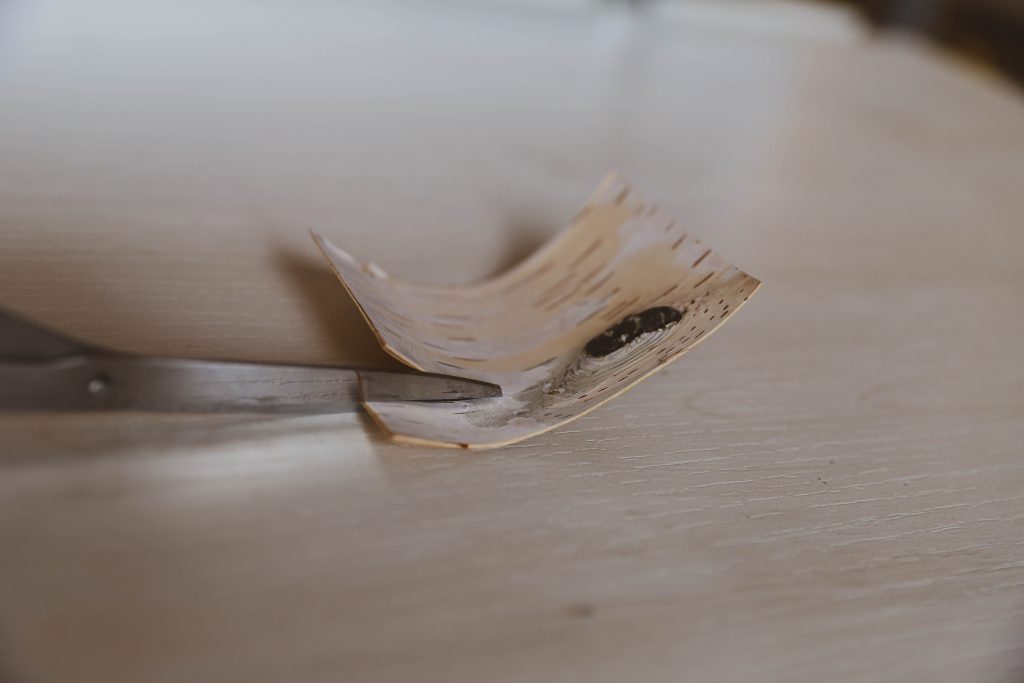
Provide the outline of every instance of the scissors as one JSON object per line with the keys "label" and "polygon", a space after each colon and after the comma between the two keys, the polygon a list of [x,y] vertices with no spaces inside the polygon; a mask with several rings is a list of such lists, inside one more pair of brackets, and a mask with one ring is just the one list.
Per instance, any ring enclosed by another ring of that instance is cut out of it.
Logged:
{"label": "scissors", "polygon": [[105,411],[114,410],[200,413],[221,412],[246,412],[284,414],[316,414],[358,411],[362,401],[412,401],[425,402],[470,400],[501,396],[501,387],[476,380],[412,371],[393,371],[325,366],[273,364],[146,356],[115,352],[91,346],[39,327],[0,309],[0,411]]}

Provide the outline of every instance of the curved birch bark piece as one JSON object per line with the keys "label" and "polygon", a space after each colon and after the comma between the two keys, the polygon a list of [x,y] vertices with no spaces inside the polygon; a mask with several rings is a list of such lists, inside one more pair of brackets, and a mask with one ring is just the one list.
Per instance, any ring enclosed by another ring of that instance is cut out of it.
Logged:
{"label": "curved birch bark piece", "polygon": [[562,425],[596,408],[693,348],[739,309],[761,284],[688,234],[670,217],[640,196],[619,175],[609,174],[566,227],[535,253],[510,271],[484,283],[457,287],[418,286],[393,279],[374,264],[363,264],[318,234],[312,236],[388,353],[415,369],[489,381],[503,387],[503,397],[455,403],[363,402],[367,411],[395,442],[466,448],[490,448],[514,443]]}

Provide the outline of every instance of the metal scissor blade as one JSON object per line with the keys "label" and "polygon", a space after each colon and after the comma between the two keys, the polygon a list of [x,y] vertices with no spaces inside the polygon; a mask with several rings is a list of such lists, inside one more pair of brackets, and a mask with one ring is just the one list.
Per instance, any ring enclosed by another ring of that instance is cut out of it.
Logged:
{"label": "metal scissor blade", "polygon": [[284,365],[149,357],[96,353],[43,362],[0,363],[0,410],[47,411],[129,410],[198,413],[245,412],[284,414],[310,414],[358,411],[362,400],[452,401],[502,395],[498,386],[473,380],[411,372],[396,372],[320,366]]}
{"label": "metal scissor blade", "polygon": [[202,413],[210,412],[321,413],[357,411],[362,400],[385,401],[449,401],[501,396],[501,389],[495,385],[468,379],[410,371],[402,372],[348,368],[149,357],[109,352],[89,347],[47,330],[0,310],[0,410],[39,411],[68,410],[137,410]]}
{"label": "metal scissor blade", "polygon": [[410,401],[429,402],[469,400],[502,396],[501,388],[495,384],[464,378],[419,372],[400,372],[369,370],[358,370],[362,400],[371,401]]}

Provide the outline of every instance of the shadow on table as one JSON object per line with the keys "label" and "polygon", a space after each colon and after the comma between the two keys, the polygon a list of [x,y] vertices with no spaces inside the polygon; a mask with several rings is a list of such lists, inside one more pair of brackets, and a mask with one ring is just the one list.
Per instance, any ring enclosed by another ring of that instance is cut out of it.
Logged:
{"label": "shadow on table", "polygon": [[63,413],[18,413],[0,414],[0,433],[5,446],[0,452],[0,464],[37,461],[41,458],[63,460],[137,453],[141,456],[159,456],[198,449],[251,445],[254,450],[271,439],[278,440],[292,436],[307,436],[320,433],[333,434],[345,429],[372,428],[349,413],[313,415],[221,414],[189,414],[134,412],[67,412]]}
{"label": "shadow on table", "polygon": [[281,250],[275,256],[275,264],[305,301],[308,307],[314,312],[320,334],[331,339],[339,358],[352,359],[352,363],[360,366],[390,369],[404,367],[381,348],[374,335],[355,303],[325,261],[297,251]]}

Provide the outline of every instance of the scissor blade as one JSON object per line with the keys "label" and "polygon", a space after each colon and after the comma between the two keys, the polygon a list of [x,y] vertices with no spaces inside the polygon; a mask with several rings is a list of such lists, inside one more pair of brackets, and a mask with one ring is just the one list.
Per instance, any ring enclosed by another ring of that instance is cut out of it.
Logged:
{"label": "scissor blade", "polygon": [[378,401],[397,400],[446,401],[500,395],[500,388],[485,383],[439,375],[313,366],[281,365],[130,356],[118,354],[87,354],[53,361],[13,363],[0,363],[0,409],[21,411],[86,410],[128,410],[200,413],[223,412],[248,412],[286,414],[309,414],[358,411],[361,398]]}
{"label": "scissor blade", "polygon": [[480,381],[450,376],[417,372],[397,372],[370,370],[358,370],[361,383],[362,400],[370,401],[415,401],[426,402],[468,400],[502,396],[501,388],[496,385]]}
{"label": "scissor blade", "polygon": [[328,413],[358,410],[361,401],[452,401],[501,396],[501,388],[488,383],[436,374],[315,366],[285,365],[148,357],[107,352],[87,346],[0,310],[0,410],[142,410],[203,413],[208,412]]}

